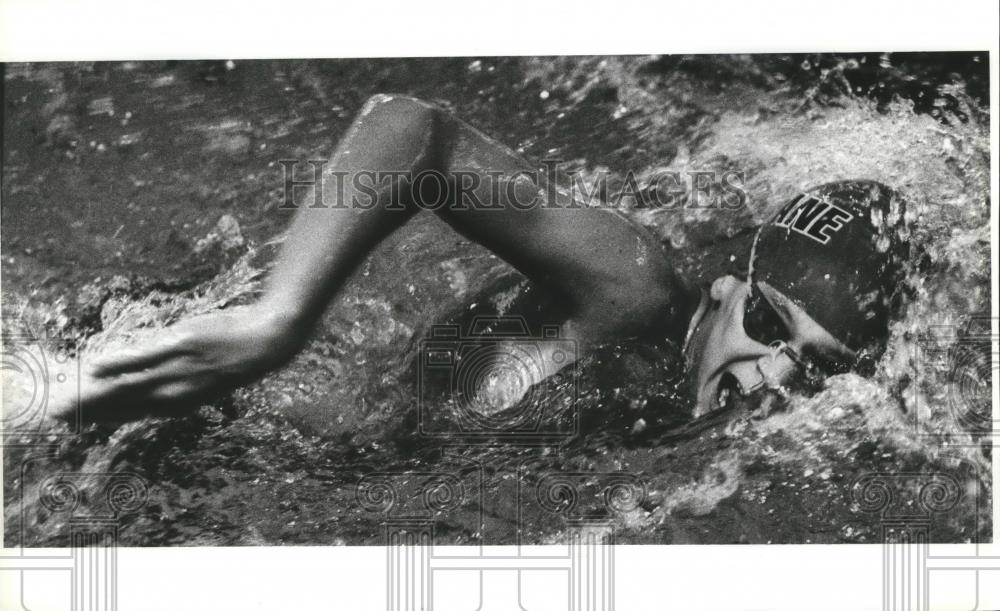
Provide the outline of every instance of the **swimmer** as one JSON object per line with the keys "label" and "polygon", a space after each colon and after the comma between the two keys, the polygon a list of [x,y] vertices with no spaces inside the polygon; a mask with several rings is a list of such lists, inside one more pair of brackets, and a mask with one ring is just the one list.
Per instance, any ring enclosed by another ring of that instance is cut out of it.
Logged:
{"label": "swimmer", "polygon": [[[751,398],[845,371],[865,371],[885,346],[889,322],[899,303],[903,264],[908,254],[902,201],[892,189],[870,180],[822,184],[795,197],[746,240],[723,245],[743,267],[704,286],[678,276],[656,237],[618,211],[582,206],[514,206],[518,188],[546,192],[545,186],[511,179],[513,189],[496,189],[485,179],[474,195],[490,207],[443,205],[433,211],[458,233],[492,251],[557,300],[565,314],[560,333],[578,342],[580,353],[601,343],[632,337],[666,337],[682,347],[697,415],[714,411],[736,397]],[[261,299],[248,308],[196,317],[166,328],[153,342],[119,351],[94,364],[83,381],[79,406],[85,420],[128,419],[202,402],[249,383],[286,364],[302,348],[327,306],[381,240],[427,208],[420,201],[441,196],[426,180],[418,188],[409,183],[376,191],[374,206],[354,207],[345,204],[360,194],[349,178],[340,194],[334,187],[322,191],[343,199],[322,207],[300,206]],[[461,173],[515,177],[536,169],[514,151],[439,108],[408,96],[376,95],[366,103],[326,167],[324,180],[366,172],[405,172],[409,178],[433,170],[452,180]],[[75,406],[63,406],[63,416],[76,410]]]}

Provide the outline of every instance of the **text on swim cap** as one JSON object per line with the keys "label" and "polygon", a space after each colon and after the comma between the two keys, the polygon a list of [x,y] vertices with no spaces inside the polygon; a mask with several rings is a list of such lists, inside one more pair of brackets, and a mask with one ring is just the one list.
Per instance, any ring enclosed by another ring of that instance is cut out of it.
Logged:
{"label": "text on swim cap", "polygon": [[847,223],[854,218],[848,211],[828,202],[803,194],[796,199],[781,212],[776,220],[775,225],[797,232],[821,244],[827,244],[834,233],[838,232]]}

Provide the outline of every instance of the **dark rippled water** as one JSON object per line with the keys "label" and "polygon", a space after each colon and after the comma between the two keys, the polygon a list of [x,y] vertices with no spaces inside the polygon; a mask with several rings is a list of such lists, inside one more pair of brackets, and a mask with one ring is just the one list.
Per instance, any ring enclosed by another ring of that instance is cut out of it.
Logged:
{"label": "dark rippled water", "polygon": [[[66,545],[71,519],[111,512],[119,519],[121,541],[127,545],[330,544],[378,543],[387,514],[398,518],[433,473],[430,502],[439,540],[450,543],[552,542],[563,533],[565,489],[576,490],[583,508],[628,473],[609,514],[622,541],[652,543],[871,542],[880,537],[876,478],[900,487],[893,503],[921,507],[921,488],[941,496],[933,513],[933,537],[944,542],[990,539],[990,454],[979,435],[983,387],[955,373],[984,371],[977,351],[926,350],[954,344],[954,329],[978,330],[969,317],[989,310],[989,157],[985,54],[810,56],[392,60],[7,65],[5,78],[2,257],[6,354],[25,349],[45,362],[50,381],[85,364],[87,358],[188,315],[251,301],[286,224],[280,159],[323,159],[369,94],[399,91],[438,102],[532,158],[556,158],[590,178],[607,171],[615,182],[633,170],[641,181],[659,170],[743,170],[749,197],[746,210],[631,211],[661,236],[682,269],[695,276],[707,273],[700,258],[709,243],[762,220],[795,191],[831,180],[864,177],[884,181],[906,194],[920,263],[912,273],[914,296],[873,379],[838,375],[817,396],[796,398],[781,412],[710,420],[698,428],[683,427],[687,412],[675,348],[654,344],[607,346],[582,362],[570,380],[541,384],[532,400],[550,406],[575,383],[571,411],[579,416],[579,432],[560,445],[453,447],[417,434],[416,361],[420,342],[432,324],[529,306],[534,297],[518,274],[483,250],[456,237],[431,216],[419,218],[383,244],[329,311],[316,338],[291,366],[186,418],[87,427],[78,435],[51,424],[10,435],[4,457],[5,544]],[[20,371],[4,369],[5,411],[30,400],[33,383]],[[568,488],[545,487],[557,471]],[[392,509],[386,502],[384,483],[398,495]]]}

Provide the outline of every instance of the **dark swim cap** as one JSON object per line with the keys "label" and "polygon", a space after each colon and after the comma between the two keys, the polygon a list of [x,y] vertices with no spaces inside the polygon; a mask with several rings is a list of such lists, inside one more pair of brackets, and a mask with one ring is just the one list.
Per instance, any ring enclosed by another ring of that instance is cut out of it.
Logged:
{"label": "dark swim cap", "polygon": [[837,339],[853,350],[860,352],[880,352],[887,338],[889,319],[899,307],[905,263],[909,255],[909,233],[905,223],[905,203],[898,193],[881,183],[864,180],[832,182],[809,190],[790,200],[770,222],[759,229],[751,251],[751,272],[753,281],[763,281],[793,300]]}

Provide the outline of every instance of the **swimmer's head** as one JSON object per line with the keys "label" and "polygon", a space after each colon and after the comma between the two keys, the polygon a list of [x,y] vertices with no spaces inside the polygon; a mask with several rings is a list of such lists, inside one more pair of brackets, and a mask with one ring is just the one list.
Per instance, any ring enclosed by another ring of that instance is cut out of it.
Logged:
{"label": "swimmer's head", "polygon": [[742,261],[745,274],[719,277],[703,295],[700,307],[691,322],[685,344],[685,355],[696,395],[696,415],[725,405],[729,397],[750,395],[766,389],[783,390],[804,382],[818,382],[826,375],[854,370],[866,372],[884,350],[890,319],[901,303],[904,264],[910,254],[904,202],[894,190],[874,181],[843,181],[819,186],[795,197],[756,233]]}

